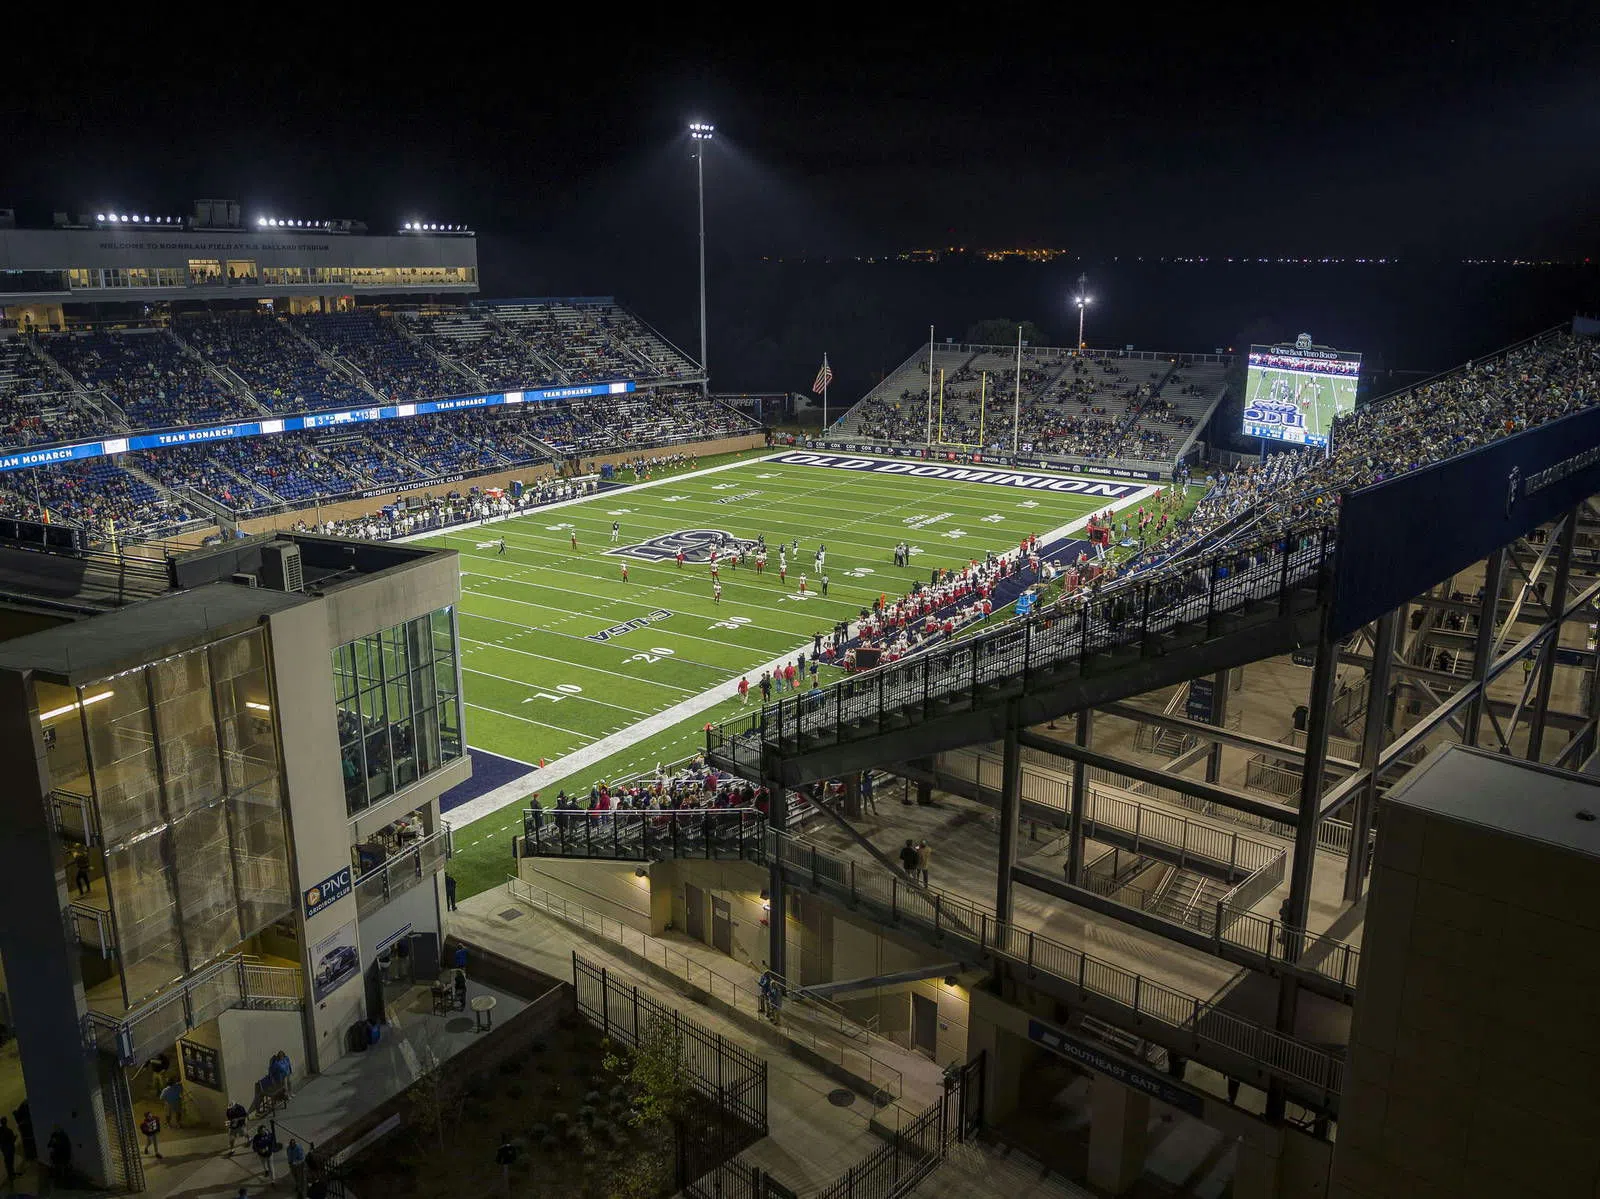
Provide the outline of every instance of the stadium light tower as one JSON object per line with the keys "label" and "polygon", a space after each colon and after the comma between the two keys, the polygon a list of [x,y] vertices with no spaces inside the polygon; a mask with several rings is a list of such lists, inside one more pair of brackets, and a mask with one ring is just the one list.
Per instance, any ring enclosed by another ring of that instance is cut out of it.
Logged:
{"label": "stadium light tower", "polygon": [[702,391],[705,395],[708,390],[706,290],[704,183],[703,163],[705,144],[714,137],[714,125],[696,120],[689,125],[689,133],[694,145],[694,155],[697,165],[698,214],[699,222],[699,290],[700,366],[702,374]]}
{"label": "stadium light tower", "polygon": [[1092,302],[1092,298],[1087,293],[1087,274],[1080,274],[1078,281],[1078,293],[1074,301],[1079,313],[1079,320],[1077,348],[1081,352],[1084,346],[1084,323],[1086,310]]}

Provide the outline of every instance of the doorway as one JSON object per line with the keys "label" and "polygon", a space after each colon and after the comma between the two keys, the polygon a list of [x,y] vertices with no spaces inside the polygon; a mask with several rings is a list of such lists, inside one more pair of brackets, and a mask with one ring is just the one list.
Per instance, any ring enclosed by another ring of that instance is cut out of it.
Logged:
{"label": "doorway", "polygon": [[715,949],[731,957],[732,953],[731,929],[732,925],[730,904],[726,899],[716,896],[712,896],[712,944]]}
{"label": "doorway", "polygon": [[685,883],[685,930],[692,939],[705,942],[704,917],[704,895],[701,889],[695,885]]}
{"label": "doorway", "polygon": [[935,1000],[917,992],[912,992],[912,1034],[913,1048],[932,1059],[936,1059],[937,1049],[937,1004]]}

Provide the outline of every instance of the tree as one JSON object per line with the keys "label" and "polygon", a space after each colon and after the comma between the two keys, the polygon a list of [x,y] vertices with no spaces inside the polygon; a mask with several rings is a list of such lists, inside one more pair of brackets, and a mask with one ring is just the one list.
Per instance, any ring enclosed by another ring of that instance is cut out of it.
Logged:
{"label": "tree", "polygon": [[611,1177],[609,1194],[617,1199],[647,1199],[660,1193],[665,1182],[674,1176],[677,1146],[681,1139],[692,1092],[692,1085],[679,1032],[670,1018],[654,1014],[639,1029],[631,1058],[610,1050],[602,1061],[605,1069],[624,1077],[632,1095],[631,1124],[645,1135],[626,1166]]}
{"label": "tree", "polygon": [[465,1097],[463,1082],[459,1073],[445,1069],[446,1054],[440,1052],[437,1033],[430,1027],[424,1026],[413,1039],[421,1072],[410,1090],[410,1102],[416,1124],[434,1131],[440,1152],[445,1152],[445,1136],[447,1125],[454,1125],[459,1116]]}
{"label": "tree", "polygon": [[609,1053],[603,1062],[608,1070],[624,1074],[634,1095],[633,1125],[642,1127],[664,1122],[675,1126],[685,1116],[692,1091],[692,1085],[679,1032],[669,1018],[654,1014],[638,1030],[631,1061]]}
{"label": "tree", "polygon": [[1034,322],[1030,321],[1017,322],[1006,318],[991,318],[979,321],[967,331],[965,340],[968,344],[1005,346],[1014,345],[1017,339],[1018,325],[1022,325],[1022,338],[1030,347],[1044,344],[1043,336]]}

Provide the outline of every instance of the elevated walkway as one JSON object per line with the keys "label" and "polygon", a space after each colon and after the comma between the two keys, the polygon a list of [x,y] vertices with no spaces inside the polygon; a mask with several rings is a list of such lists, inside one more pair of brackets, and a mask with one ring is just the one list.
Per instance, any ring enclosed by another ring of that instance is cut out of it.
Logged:
{"label": "elevated walkway", "polygon": [[[1261,1088],[1278,1081],[1292,1098],[1309,1108],[1335,1114],[1343,1075],[1342,1059],[1320,1046],[1278,1033],[1264,1025],[1220,1008],[1212,985],[1209,999],[1181,990],[1013,921],[999,920],[993,911],[965,897],[927,888],[877,866],[868,866],[811,843],[769,830],[738,812],[721,815],[726,824],[700,836],[664,833],[657,812],[605,813],[607,832],[583,833],[570,821],[564,832],[541,824],[521,843],[524,854],[643,861],[671,855],[674,846],[739,856],[780,870],[788,884],[819,894],[968,963],[1015,972],[1028,985],[1071,1005],[1075,1010],[1130,1030],[1176,1053]],[[703,827],[718,816],[697,814]],[[1231,920],[1250,918],[1246,908]]]}
{"label": "elevated walkway", "polygon": [[1092,593],[1067,598],[1023,621],[1015,621],[804,695],[790,697],[707,731],[707,754],[714,764],[744,777],[787,786],[1001,738],[1010,723],[1034,724],[1296,649],[1315,640],[1333,562],[1333,533],[1325,530],[1281,536],[1165,568]]}

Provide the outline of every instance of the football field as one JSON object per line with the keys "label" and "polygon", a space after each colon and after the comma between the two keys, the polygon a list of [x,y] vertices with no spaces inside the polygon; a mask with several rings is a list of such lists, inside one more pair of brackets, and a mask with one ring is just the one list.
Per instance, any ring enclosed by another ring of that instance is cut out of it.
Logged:
{"label": "football field", "polygon": [[[426,539],[460,553],[462,595],[459,617],[467,739],[471,746],[533,765],[546,762],[551,785],[585,794],[594,779],[613,779],[690,755],[703,745],[703,726],[740,708],[734,689],[741,674],[749,678],[754,705],[761,670],[811,648],[813,635],[858,617],[881,594],[894,601],[938,567],[960,567],[990,551],[1012,550],[1030,532],[1046,541],[1077,529],[1092,512],[1138,503],[1150,490],[1142,483],[1073,480],[1102,493],[1093,495],[891,473],[776,460],[763,456],[535,510],[518,517]],[[708,557],[715,533],[746,543],[764,537],[769,554],[765,573],[720,562],[721,600],[715,601]],[[492,835],[497,870],[512,812],[489,816],[469,806],[473,826],[458,829],[456,874],[476,874],[460,856]],[[828,595],[823,597],[814,555],[824,545]],[[894,566],[894,546],[904,540],[912,549],[908,567]],[[779,545],[788,552],[788,580],[779,579]]]}

